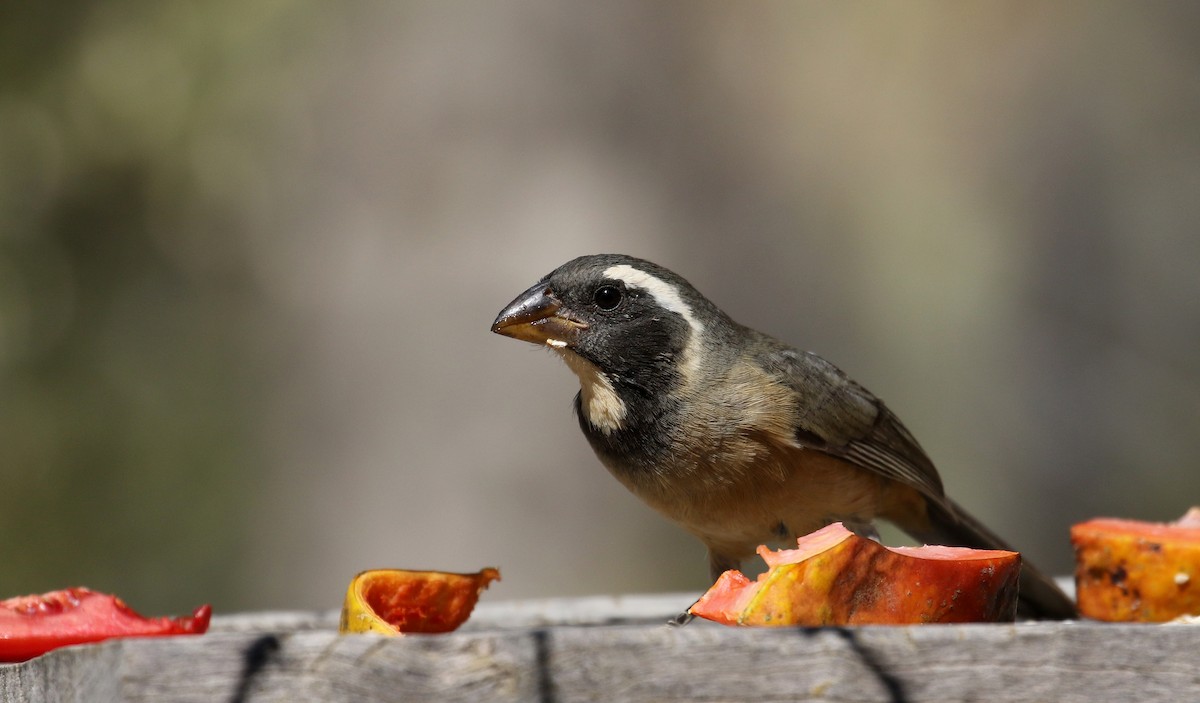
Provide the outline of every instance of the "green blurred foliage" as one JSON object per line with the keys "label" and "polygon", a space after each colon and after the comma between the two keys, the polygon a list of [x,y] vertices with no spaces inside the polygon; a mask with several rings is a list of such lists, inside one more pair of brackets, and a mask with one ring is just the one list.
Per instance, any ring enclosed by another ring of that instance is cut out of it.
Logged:
{"label": "green blurred foliage", "polygon": [[305,3],[7,2],[0,7],[0,481],[0,593],[37,592],[84,582],[95,589],[113,589],[146,611],[183,609],[207,599],[220,604],[236,598],[249,501],[259,486],[261,457],[253,438],[263,383],[273,376],[269,360],[284,347],[278,311],[263,297],[243,250],[254,243],[252,208],[281,143],[275,120],[291,79],[304,72],[292,32],[309,31],[313,16]]}

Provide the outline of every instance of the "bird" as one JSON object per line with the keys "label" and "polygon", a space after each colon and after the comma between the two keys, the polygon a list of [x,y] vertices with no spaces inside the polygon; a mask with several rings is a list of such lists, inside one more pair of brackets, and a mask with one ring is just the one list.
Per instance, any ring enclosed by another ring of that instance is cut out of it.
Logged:
{"label": "bird", "polygon": [[[699,539],[707,547],[710,578],[741,565],[762,544],[787,542],[838,521],[860,534],[875,535],[875,521],[886,520],[923,543],[1017,551],[947,495],[936,467],[911,433],[886,404],[829,361],[736,322],[679,275],[650,261],[622,254],[594,254],[571,259],[540,279],[501,310],[490,331],[550,349],[578,377],[580,388],[573,401],[578,424],[598,459],[618,481],[646,504]],[[1051,580],[1023,559],[1019,596],[1020,616],[1041,619],[1076,618],[1076,606]]]}

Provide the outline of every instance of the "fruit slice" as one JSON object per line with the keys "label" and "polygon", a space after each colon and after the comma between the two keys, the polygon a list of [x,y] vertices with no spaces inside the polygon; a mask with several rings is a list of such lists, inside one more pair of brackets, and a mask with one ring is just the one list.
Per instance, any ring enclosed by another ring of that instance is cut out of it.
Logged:
{"label": "fruit slice", "polygon": [[406,633],[440,633],[454,630],[467,620],[483,590],[493,581],[501,579],[499,571],[493,568],[486,568],[477,573],[467,574],[389,569],[363,571],[353,579],[348,589],[340,619],[339,633],[372,632],[391,635]]}
{"label": "fruit slice", "polygon": [[191,617],[165,618],[144,618],[117,597],[79,587],[35,595],[15,597],[0,602],[0,662],[24,661],[61,646],[94,642],[118,637],[139,636],[159,636],[181,634],[201,634],[208,630],[212,606],[204,605],[196,609]]}
{"label": "fruit slice", "polygon": [[838,522],[799,539],[797,549],[772,552],[760,546],[757,551],[770,568],[754,582],[736,570],[726,571],[691,609],[692,614],[729,625],[811,626],[865,624],[896,624],[1013,621],[1016,613],[1020,559],[1018,552],[934,546],[889,548],[851,532]]}
{"label": "fruit slice", "polygon": [[1072,526],[1071,539],[1076,555],[1076,585],[1080,614],[1090,618],[1109,621],[1163,622],[1184,615],[1200,615],[1200,508],[1193,508],[1176,523],[1153,523],[1122,519],[1100,518]]}

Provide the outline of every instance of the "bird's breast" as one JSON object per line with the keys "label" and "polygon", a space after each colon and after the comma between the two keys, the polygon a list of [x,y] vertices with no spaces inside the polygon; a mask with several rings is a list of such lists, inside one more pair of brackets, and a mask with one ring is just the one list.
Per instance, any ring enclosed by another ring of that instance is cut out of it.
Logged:
{"label": "bird's breast", "polygon": [[818,451],[779,445],[772,435],[751,431],[715,445],[708,443],[708,451],[671,453],[647,464],[600,456],[612,474],[645,503],[701,539],[713,552],[749,557],[757,545],[793,539],[837,520],[866,525],[880,515],[886,483],[880,476]]}

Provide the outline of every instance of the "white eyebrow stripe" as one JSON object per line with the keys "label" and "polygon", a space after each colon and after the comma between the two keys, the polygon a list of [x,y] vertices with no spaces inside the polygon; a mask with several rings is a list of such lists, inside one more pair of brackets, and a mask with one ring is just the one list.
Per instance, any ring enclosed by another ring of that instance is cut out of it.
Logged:
{"label": "white eyebrow stripe", "polygon": [[627,264],[611,266],[603,272],[605,277],[623,282],[629,287],[639,288],[651,294],[662,307],[683,317],[691,329],[682,357],[682,368],[685,383],[690,384],[695,378],[700,366],[701,344],[700,340],[705,327],[695,316],[692,309],[681,297],[676,287],[653,275]]}
{"label": "white eyebrow stripe", "polygon": [[675,287],[652,275],[627,264],[623,264],[610,267],[603,272],[605,277],[622,281],[628,286],[638,288],[646,291],[652,295],[660,305],[667,309],[680,314],[688,323],[695,335],[703,331],[704,325],[696,319],[691,308],[680,296]]}

